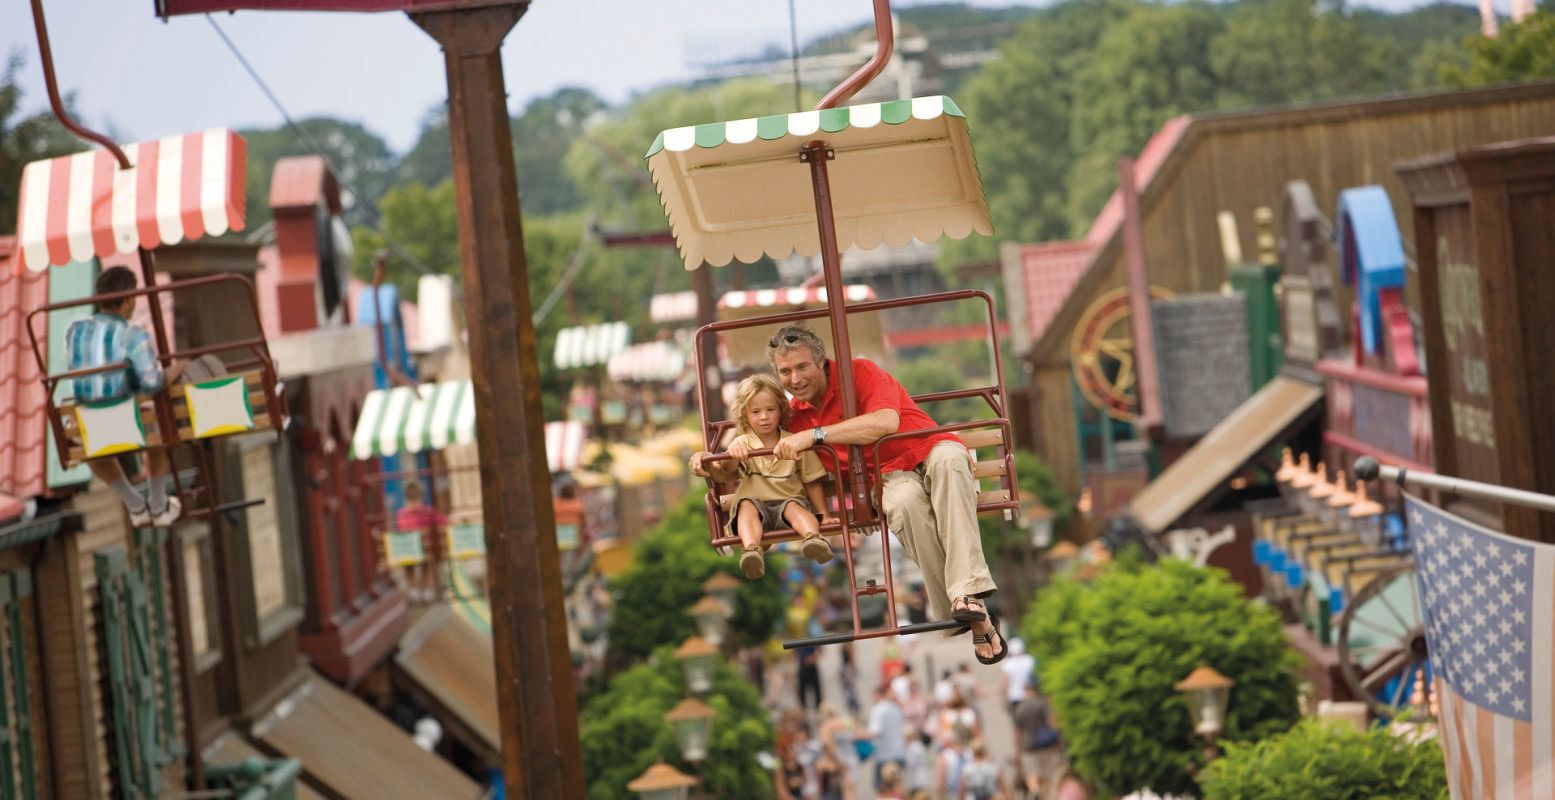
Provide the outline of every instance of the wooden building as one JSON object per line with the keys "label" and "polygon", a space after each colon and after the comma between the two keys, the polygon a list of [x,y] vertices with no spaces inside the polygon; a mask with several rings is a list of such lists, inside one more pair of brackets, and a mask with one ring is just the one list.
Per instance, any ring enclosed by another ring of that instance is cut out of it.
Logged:
{"label": "wooden building", "polygon": [[[1408,241],[1414,236],[1405,188],[1391,168],[1395,161],[1444,150],[1533,135],[1555,129],[1555,80],[1517,86],[1409,95],[1266,110],[1192,115],[1171,120],[1146,144],[1135,170],[1149,285],[1178,293],[1215,292],[1228,279],[1216,217],[1227,208],[1245,219],[1257,206],[1278,207],[1290,180],[1309,180],[1314,196],[1330,203],[1346,187],[1378,183],[1388,193]],[[1126,285],[1121,198],[1115,193],[1081,242],[1007,247],[1004,253],[1004,275],[1016,349],[1032,366],[1031,415],[1038,449],[1066,490],[1077,494],[1082,483],[1082,453],[1076,424],[1071,336],[1081,316],[1103,295]],[[1256,253],[1252,225],[1242,225],[1243,250]],[[1338,308],[1350,308],[1350,293],[1340,286],[1335,300]],[[1054,258],[1080,263],[1067,270],[1051,267]],[[1053,308],[1055,291],[1065,298]]]}

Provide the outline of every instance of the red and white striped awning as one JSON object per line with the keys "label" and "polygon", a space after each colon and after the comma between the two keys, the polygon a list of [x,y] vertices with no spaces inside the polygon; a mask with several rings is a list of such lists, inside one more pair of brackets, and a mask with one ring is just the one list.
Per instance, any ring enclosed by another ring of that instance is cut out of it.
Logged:
{"label": "red and white striped awning", "polygon": [[220,128],[123,146],[133,167],[122,171],[109,151],[98,149],[31,163],[24,169],[20,193],[17,232],[20,255],[17,269],[40,270],[55,265],[172,244],[244,228],[246,151],[244,140],[230,129]]}
{"label": "red and white striped awning", "polygon": [[657,294],[652,297],[650,303],[650,319],[656,323],[667,323],[691,321],[696,320],[698,308],[696,294],[693,290],[678,292]]}
{"label": "red and white striped awning", "polygon": [[[826,304],[828,291],[823,287],[796,288],[732,291],[724,294],[717,305],[721,309],[732,309],[788,305],[797,306]],[[875,299],[875,294],[869,285],[858,284],[844,286],[846,302],[863,302]]]}
{"label": "red and white striped awning", "polygon": [[684,348],[671,341],[655,341],[631,346],[610,359],[607,368],[611,378],[618,381],[655,382],[665,382],[677,380],[685,374],[688,359]]}
{"label": "red and white striped awning", "polygon": [[586,436],[586,431],[582,423],[574,421],[562,421],[545,423],[545,439],[549,471],[552,473],[565,472],[577,469],[581,463],[581,455]]}

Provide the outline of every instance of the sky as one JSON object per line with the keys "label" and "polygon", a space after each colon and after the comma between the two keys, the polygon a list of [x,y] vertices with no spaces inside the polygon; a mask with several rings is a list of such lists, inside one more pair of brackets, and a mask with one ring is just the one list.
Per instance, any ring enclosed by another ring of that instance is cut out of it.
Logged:
{"label": "sky", "polygon": [[[276,127],[283,120],[203,15],[157,20],[153,0],[44,0],[60,87],[76,97],[76,108],[88,125],[106,129],[125,142],[213,127]],[[614,104],[637,92],[696,75],[691,63],[709,54],[750,52],[770,43],[787,46],[789,29],[787,0],[535,0],[503,44],[504,73],[511,111],[564,86],[586,86]],[[432,39],[401,14],[276,13],[247,11],[213,17],[295,118],[328,115],[363,123],[401,153],[412,145],[428,112],[447,98],[441,53]],[[24,56],[21,81],[28,111],[47,108],[28,0],[5,0],[0,3],[0,52]],[[800,41],[869,19],[869,0],[794,0]],[[1373,0],[1363,5],[1397,10],[1423,4],[1418,0]],[[1041,5],[1037,0],[970,0],[978,6]]]}

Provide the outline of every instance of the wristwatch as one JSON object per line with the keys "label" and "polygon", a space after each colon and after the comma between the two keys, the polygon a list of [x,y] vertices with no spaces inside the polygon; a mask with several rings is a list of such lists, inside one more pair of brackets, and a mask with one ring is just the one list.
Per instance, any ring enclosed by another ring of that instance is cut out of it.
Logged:
{"label": "wristwatch", "polygon": [[812,433],[813,445],[819,445],[825,442],[827,434],[824,427],[818,426],[812,429]]}

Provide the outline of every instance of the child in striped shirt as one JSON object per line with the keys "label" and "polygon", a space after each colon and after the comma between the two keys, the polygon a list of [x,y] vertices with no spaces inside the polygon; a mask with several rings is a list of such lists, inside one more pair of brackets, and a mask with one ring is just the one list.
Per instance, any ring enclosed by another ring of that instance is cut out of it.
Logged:
{"label": "child in striped shirt", "polygon": [[[170,383],[179,380],[186,363],[177,359],[165,370],[161,369],[148,331],[127,321],[135,312],[136,295],[100,303],[94,316],[72,323],[66,333],[70,372],[122,363],[125,367],[74,378],[74,396],[78,403],[91,404],[162,391]],[[149,502],[131,485],[117,457],[102,457],[87,462],[94,475],[109,485],[123,500],[135,527],[165,527],[177,519],[182,511],[179,498],[167,496],[165,478],[168,472],[167,454],[159,447],[146,450],[150,489]],[[137,279],[130,269],[117,265],[99,273],[93,293],[103,295],[137,289]]]}

